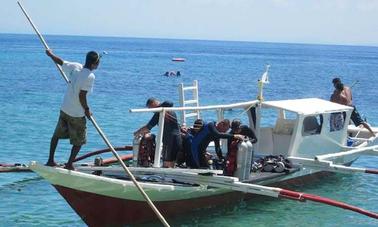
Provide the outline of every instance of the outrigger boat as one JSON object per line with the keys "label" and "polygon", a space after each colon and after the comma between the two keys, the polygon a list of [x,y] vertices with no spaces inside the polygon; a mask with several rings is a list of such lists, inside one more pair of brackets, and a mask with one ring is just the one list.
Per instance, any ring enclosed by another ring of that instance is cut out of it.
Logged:
{"label": "outrigger boat", "polygon": [[[131,113],[152,112],[160,112],[160,117],[153,167],[141,167],[137,165],[138,147],[134,148],[134,159],[129,168],[149,197],[166,218],[189,212],[195,209],[229,203],[250,198],[249,193],[268,196],[301,200],[311,200],[337,206],[364,214],[377,219],[378,214],[338,202],[308,194],[295,192],[275,187],[296,180],[304,180],[308,177],[325,172],[360,173],[377,173],[377,171],[349,166],[361,155],[378,155],[377,137],[369,137],[369,131],[348,124],[353,108],[316,98],[272,101],[262,101],[262,90],[258,100],[225,105],[199,106],[197,100],[181,100],[181,104],[196,102],[196,106],[187,106],[167,108],[141,109],[130,109]],[[241,141],[239,147],[237,168],[233,176],[225,176],[223,170],[176,168],[161,168],[161,149],[165,111],[180,111],[182,115],[182,123],[186,123],[186,118],[192,116],[198,117],[203,111],[215,111],[219,119],[223,119],[225,111],[230,109],[241,109],[249,121],[249,126],[255,130],[258,141],[253,147],[249,141]],[[114,226],[146,222],[157,219],[133,183],[120,167],[112,166],[76,166],[76,172],[61,168],[44,166],[31,161],[30,168],[53,185],[82,219],[90,226]],[[267,155],[282,155],[292,162],[293,168],[284,172],[252,172],[251,167],[252,161]],[[332,117],[339,114],[346,116],[339,129],[332,128]],[[198,85],[196,81],[190,88],[198,96]],[[188,89],[181,85],[181,91]],[[180,98],[185,96],[180,92]],[[189,115],[186,111],[193,111]],[[377,132],[377,128],[372,129]]]}
{"label": "outrigger boat", "polygon": [[[163,216],[170,217],[189,212],[195,209],[229,203],[249,198],[253,194],[304,201],[309,200],[339,207],[353,211],[378,219],[378,214],[363,209],[322,197],[283,189],[277,186],[290,182],[326,172],[359,173],[369,173],[378,174],[377,170],[349,167],[360,155],[378,155],[377,136],[370,136],[366,130],[348,125],[353,108],[316,98],[272,101],[264,101],[262,94],[263,86],[268,80],[268,67],[259,83],[259,94],[257,100],[225,105],[199,106],[198,97],[198,84],[188,87],[180,86],[180,99],[181,107],[145,109],[131,109],[132,113],[151,112],[159,112],[159,126],[152,167],[138,166],[139,144],[133,145],[133,156],[126,157],[127,161],[133,158],[132,167],[127,167],[103,133],[91,115],[91,121],[123,168],[111,166],[95,166],[76,166],[75,171],[62,168],[45,166],[32,161],[28,167],[53,185],[88,226],[120,226],[151,221],[158,218],[165,226],[169,226]],[[166,111],[182,111],[182,123],[186,123],[186,118],[192,116],[198,118],[203,111],[216,111],[218,120],[223,119],[225,110],[241,108],[249,122],[249,126],[255,130],[258,140],[254,147],[249,141],[240,141],[237,150],[237,164],[232,176],[226,176],[222,170],[178,168],[161,168],[161,158],[164,118]],[[273,172],[251,171],[251,163],[258,158],[266,155],[281,155],[292,162],[292,168],[283,172],[279,171]],[[50,49],[19,1],[18,4],[42,42],[46,49]],[[185,101],[184,90],[194,90],[194,99]],[[70,82],[59,66],[57,66],[62,76],[68,84]],[[187,115],[186,111],[194,111]],[[189,107],[185,104],[195,104]],[[377,128],[372,129],[377,132]]]}

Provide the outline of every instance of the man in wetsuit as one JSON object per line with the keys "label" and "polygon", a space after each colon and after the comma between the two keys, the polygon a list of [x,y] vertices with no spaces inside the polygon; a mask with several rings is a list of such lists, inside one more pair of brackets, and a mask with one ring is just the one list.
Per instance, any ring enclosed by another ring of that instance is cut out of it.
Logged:
{"label": "man in wetsuit", "polygon": [[357,128],[360,125],[362,125],[370,132],[372,136],[375,136],[375,134],[368,124],[364,121],[362,119],[359,113],[356,108],[353,104],[352,99],[352,94],[351,89],[347,86],[346,86],[341,82],[340,78],[335,78],[332,80],[333,86],[334,84],[335,89],[332,95],[331,96],[330,101],[344,105],[350,106],[354,108],[352,113],[351,115],[351,119]]}
{"label": "man in wetsuit", "polygon": [[[179,126],[175,112],[167,111],[165,114],[164,122],[163,137],[163,148],[162,152],[163,156],[163,167],[169,168],[173,168],[175,163],[177,153],[181,148],[181,138]],[[147,133],[155,126],[159,123],[159,112],[156,112],[147,124],[134,132],[134,136]],[[165,101],[161,104],[158,99],[154,98],[149,98],[146,103],[147,108],[169,107],[173,107],[173,103],[169,101]]]}
{"label": "man in wetsuit", "polygon": [[210,142],[214,141],[216,152],[219,158],[222,158],[222,153],[220,147],[220,143],[219,139],[223,138],[226,139],[231,139],[233,138],[242,140],[243,136],[237,134],[233,135],[225,132],[230,128],[230,122],[226,119],[221,121],[216,124],[215,122],[204,123],[200,118],[194,122],[193,133],[195,134],[191,141],[191,153],[193,156],[193,161],[191,167],[194,168],[208,168],[208,162],[206,158],[206,150]]}
{"label": "man in wetsuit", "polygon": [[231,124],[231,129],[230,133],[233,134],[239,134],[248,137],[251,143],[253,143],[253,144],[257,142],[257,138],[254,132],[251,128],[246,125],[242,125],[240,120],[238,119],[234,119]]}

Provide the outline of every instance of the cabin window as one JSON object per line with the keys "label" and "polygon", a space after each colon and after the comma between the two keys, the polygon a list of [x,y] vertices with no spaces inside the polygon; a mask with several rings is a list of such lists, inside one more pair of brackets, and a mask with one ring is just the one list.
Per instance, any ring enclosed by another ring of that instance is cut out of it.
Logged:
{"label": "cabin window", "polygon": [[308,116],[304,118],[303,122],[303,126],[302,135],[305,136],[320,134],[323,122],[323,116],[321,115],[315,115],[313,116]]}
{"label": "cabin window", "polygon": [[331,113],[330,118],[330,132],[335,131],[339,131],[343,129],[345,122],[346,113],[344,112],[340,112],[336,113]]}

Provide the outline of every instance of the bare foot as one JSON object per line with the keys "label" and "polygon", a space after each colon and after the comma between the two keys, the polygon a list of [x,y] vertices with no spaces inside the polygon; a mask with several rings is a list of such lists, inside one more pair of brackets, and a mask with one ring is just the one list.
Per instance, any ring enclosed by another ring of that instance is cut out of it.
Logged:
{"label": "bare foot", "polygon": [[56,164],[53,160],[52,162],[49,161],[44,165],[53,167],[57,166],[57,162]]}
{"label": "bare foot", "polygon": [[66,164],[64,168],[68,170],[75,170],[73,166],[74,165],[68,165]]}

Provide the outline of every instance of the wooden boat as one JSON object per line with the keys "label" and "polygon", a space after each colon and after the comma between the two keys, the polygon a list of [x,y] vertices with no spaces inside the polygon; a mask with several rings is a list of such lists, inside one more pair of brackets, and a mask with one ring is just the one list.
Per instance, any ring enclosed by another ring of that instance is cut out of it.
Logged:
{"label": "wooden boat", "polygon": [[[189,212],[195,209],[238,201],[249,197],[248,193],[279,197],[289,197],[293,199],[303,200],[303,194],[297,194],[278,188],[264,187],[269,185],[290,182],[318,174],[325,171],[350,173],[355,172],[376,173],[376,171],[359,168],[349,167],[359,156],[367,154],[377,155],[377,137],[370,137],[367,130],[348,125],[352,108],[316,98],[273,101],[261,101],[257,100],[225,105],[145,109],[134,109],[130,112],[160,112],[160,118],[155,155],[153,166],[148,168],[135,166],[130,168],[144,190],[162,214],[167,217]],[[290,159],[295,166],[289,171],[280,173],[268,172],[250,172],[250,165],[244,165],[244,169],[236,172],[234,177],[224,176],[222,170],[210,170],[177,168],[169,169],[161,168],[160,160],[164,115],[166,111],[216,111],[219,118],[223,118],[225,110],[238,108],[243,109],[249,120],[249,125],[255,129],[259,141],[253,148],[253,158],[269,155],[282,155]],[[82,219],[90,226],[124,225],[151,221],[157,218],[129,177],[118,167],[77,167],[75,171],[44,166],[32,161],[30,168],[52,184]],[[330,123],[334,114],[345,114],[345,120],[340,128],[332,129]],[[366,215],[377,218],[373,212]],[[275,113],[275,120],[271,117]],[[270,120],[266,121],[266,114]],[[372,128],[377,132],[377,128]]]}
{"label": "wooden boat", "polygon": [[[318,99],[304,99],[273,101],[263,101],[262,90],[263,84],[267,82],[268,67],[259,83],[259,93],[258,100],[234,104],[200,107],[197,100],[182,101],[181,103],[191,103],[197,105],[192,107],[163,108],[132,110],[130,112],[160,112],[156,149],[152,168],[140,167],[134,161],[131,174],[92,117],[89,117],[96,129],[121,163],[128,175],[113,167],[76,167],[75,171],[54,167],[43,166],[33,160],[28,167],[51,183],[83,220],[90,226],[119,226],[150,221],[158,217],[164,225],[169,226],[160,214],[168,217],[188,212],[194,209],[232,202],[246,198],[251,194],[294,199],[301,201],[310,200],[344,208],[378,219],[378,214],[332,200],[308,194],[295,192],[266,185],[288,182],[317,174],[323,171],[340,172],[378,173],[376,170],[349,167],[361,154],[378,155],[377,136],[369,137],[365,130],[347,126],[353,108]],[[160,163],[165,111],[182,111],[184,123],[187,116],[199,116],[200,111],[215,110],[219,119],[223,119],[225,110],[241,108],[248,118],[250,127],[255,129],[258,139],[256,146],[252,146],[248,141],[241,142],[239,147],[237,169],[234,176],[224,176],[223,171],[179,168],[162,169]],[[293,162],[293,167],[288,171],[279,173],[269,172],[251,172],[251,163],[255,156],[272,154],[285,156]],[[20,3],[20,7],[39,37],[45,48],[50,49]],[[332,117],[343,115],[343,121],[336,123],[337,127],[331,125]],[[264,109],[273,109],[276,115],[274,120],[272,113],[266,113]],[[64,80],[69,83],[68,78],[57,64]],[[186,115],[186,111],[194,112]],[[269,121],[272,125],[264,125]],[[135,154],[132,159],[137,160]],[[139,182],[135,181],[134,174]],[[186,90],[181,85],[182,91]],[[136,148],[134,154],[138,153]]]}

